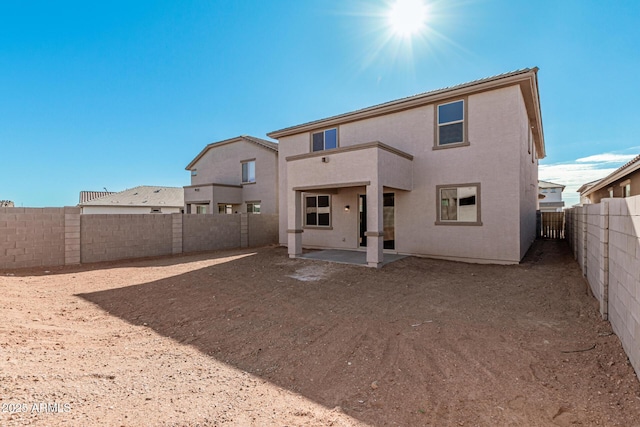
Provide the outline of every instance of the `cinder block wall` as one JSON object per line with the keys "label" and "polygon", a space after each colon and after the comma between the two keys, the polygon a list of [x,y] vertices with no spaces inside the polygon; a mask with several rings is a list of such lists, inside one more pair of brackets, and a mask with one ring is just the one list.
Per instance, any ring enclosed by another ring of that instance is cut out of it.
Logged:
{"label": "cinder block wall", "polygon": [[241,239],[240,227],[241,215],[208,215],[186,214],[182,217],[183,228],[182,249],[184,253],[193,252],[236,248],[241,247]]}
{"label": "cinder block wall", "polygon": [[75,233],[72,223],[66,228],[65,220],[68,215],[71,223],[72,216],[79,215],[79,208],[10,208],[0,208],[0,268],[15,268],[64,265],[66,256],[65,252],[67,248],[65,244],[66,232]]}
{"label": "cinder block wall", "polygon": [[568,223],[568,239],[581,268],[600,303],[602,315],[609,320],[615,333],[619,337],[633,367],[640,379],[640,195],[629,198],[621,198],[605,199],[599,204],[580,207],[566,210]]}
{"label": "cinder block wall", "polygon": [[587,280],[595,297],[598,301],[602,301],[604,297],[603,290],[603,286],[600,279],[599,274],[601,266],[601,255],[600,241],[601,237],[600,220],[600,205],[588,205],[583,207],[586,211],[586,245],[587,249],[586,254],[586,274]]}
{"label": "cinder block wall", "polygon": [[95,215],[82,215],[80,223],[81,245],[81,262],[86,263],[155,256],[168,255],[173,253],[173,238],[172,215],[152,214],[137,215],[133,214],[99,214]]}
{"label": "cinder block wall", "polygon": [[609,214],[609,319],[615,332],[619,336],[633,366],[640,377],[640,215],[640,195],[632,198],[622,199],[610,199]]}
{"label": "cinder block wall", "polygon": [[115,214],[80,215],[80,209],[73,207],[60,208],[0,208],[0,268],[11,269],[15,268],[64,265],[108,261],[194,252],[237,248],[249,246],[261,246],[278,242],[278,216],[261,214],[213,215],[151,214],[145,215]]}
{"label": "cinder block wall", "polygon": [[278,243],[279,217],[277,214],[248,214],[248,246],[263,246]]}

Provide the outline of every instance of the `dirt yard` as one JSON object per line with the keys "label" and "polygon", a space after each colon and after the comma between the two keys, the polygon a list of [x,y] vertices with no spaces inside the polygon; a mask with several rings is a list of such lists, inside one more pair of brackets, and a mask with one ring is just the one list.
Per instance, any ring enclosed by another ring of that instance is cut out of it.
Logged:
{"label": "dirt yard", "polygon": [[484,266],[415,258],[402,259],[379,270],[307,260],[289,260],[283,248],[219,252],[182,257],[44,270],[0,272],[0,425],[219,426],[357,426],[455,426],[640,425],[640,384],[608,322],[600,320],[595,300],[586,294],[585,282],[563,242],[538,241],[520,266]]}

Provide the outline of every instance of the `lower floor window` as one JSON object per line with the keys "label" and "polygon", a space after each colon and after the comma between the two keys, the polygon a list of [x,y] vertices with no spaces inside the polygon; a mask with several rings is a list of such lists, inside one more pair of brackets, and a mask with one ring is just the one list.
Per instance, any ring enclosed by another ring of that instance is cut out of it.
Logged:
{"label": "lower floor window", "polygon": [[259,214],[261,209],[261,205],[260,202],[248,202],[247,205],[247,213]]}
{"label": "lower floor window", "polygon": [[307,226],[330,227],[330,195],[306,195],[304,199],[305,201],[305,225]]}
{"label": "lower floor window", "polygon": [[471,223],[476,224],[480,223],[480,212],[479,208],[480,184],[464,184],[462,185],[450,185],[437,186],[438,202],[438,216],[437,221],[441,223]]}
{"label": "lower floor window", "polygon": [[219,214],[231,214],[233,213],[233,209],[231,204],[218,204],[218,208]]}
{"label": "lower floor window", "polygon": [[206,214],[207,212],[207,206],[205,205],[197,205],[196,208],[196,213],[199,214]]}

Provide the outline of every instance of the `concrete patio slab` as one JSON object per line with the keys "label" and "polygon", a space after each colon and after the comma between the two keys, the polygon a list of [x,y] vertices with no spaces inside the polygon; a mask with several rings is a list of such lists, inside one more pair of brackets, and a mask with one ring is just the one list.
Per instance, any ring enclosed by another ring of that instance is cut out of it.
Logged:
{"label": "concrete patio slab", "polygon": [[[366,255],[366,251],[340,250],[330,249],[328,250],[322,250],[305,253],[300,257],[302,258],[347,264],[367,266]],[[385,253],[384,255],[383,266],[390,263],[407,257],[404,255]]]}

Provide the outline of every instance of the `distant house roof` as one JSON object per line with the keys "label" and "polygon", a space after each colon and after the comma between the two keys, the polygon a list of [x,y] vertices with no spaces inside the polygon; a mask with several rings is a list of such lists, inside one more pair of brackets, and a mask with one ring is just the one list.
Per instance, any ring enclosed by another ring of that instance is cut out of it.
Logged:
{"label": "distant house roof", "polygon": [[538,183],[539,188],[562,188],[563,191],[565,187],[565,186],[561,184],[558,184],[546,181],[539,180]]}
{"label": "distant house roof", "polygon": [[581,194],[587,190],[601,181],[601,179],[598,179],[584,184],[579,188],[578,188],[577,192],[581,193]]}
{"label": "distant house roof", "polygon": [[540,202],[540,207],[549,208],[558,208],[566,206],[564,201],[559,201],[561,202]]}
{"label": "distant house roof", "polygon": [[84,203],[89,201],[95,199],[106,196],[107,195],[114,194],[114,192],[104,191],[81,191],[79,197],[79,203]]}
{"label": "distant house roof", "polygon": [[411,108],[429,104],[454,97],[519,84],[521,89],[531,124],[538,158],[543,159],[546,155],[537,80],[538,67],[518,70],[431,91],[407,97],[338,115],[274,131],[267,134],[271,138],[277,139],[289,135],[315,130],[321,127],[328,127],[400,111]]}
{"label": "distant house roof", "polygon": [[141,186],[140,186],[120,192],[108,194],[102,197],[87,201],[79,204],[79,206],[116,206],[139,207],[180,207],[184,206],[184,191],[182,187]]}
{"label": "distant house roof", "polygon": [[210,143],[186,166],[185,170],[191,170],[197,161],[210,149],[237,142],[243,141],[247,141],[255,144],[259,146],[273,151],[278,152],[278,144],[275,142],[251,136],[245,135],[240,136],[217,142]]}
{"label": "distant house roof", "polygon": [[578,190],[582,196],[586,196],[605,187],[610,184],[625,177],[633,172],[640,170],[640,154],[607,176],[589,186],[590,183],[581,186]]}

